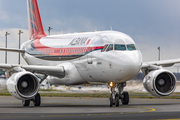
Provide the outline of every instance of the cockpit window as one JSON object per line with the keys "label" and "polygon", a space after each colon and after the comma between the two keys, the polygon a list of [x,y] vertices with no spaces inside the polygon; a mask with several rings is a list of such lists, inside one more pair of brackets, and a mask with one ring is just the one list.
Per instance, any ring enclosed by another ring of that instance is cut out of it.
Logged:
{"label": "cockpit window", "polygon": [[106,51],[112,51],[113,49],[113,44],[110,44],[107,49]]}
{"label": "cockpit window", "polygon": [[134,50],[136,50],[136,46],[135,48],[134,44],[129,44],[128,46],[127,44],[127,49],[131,51]]}
{"label": "cockpit window", "polygon": [[103,47],[102,52],[104,52],[108,46],[108,44],[107,44]]}
{"label": "cockpit window", "polygon": [[119,44],[115,44],[115,50],[126,50],[126,46],[124,45]]}

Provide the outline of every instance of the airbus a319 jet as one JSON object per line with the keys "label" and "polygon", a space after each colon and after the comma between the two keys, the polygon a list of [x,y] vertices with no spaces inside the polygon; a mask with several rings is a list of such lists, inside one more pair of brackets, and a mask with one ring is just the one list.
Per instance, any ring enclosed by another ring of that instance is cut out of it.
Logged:
{"label": "airbus a319 jet", "polygon": [[[133,78],[142,70],[145,77],[143,83],[146,90],[151,94],[155,96],[168,96],[176,89],[176,76],[170,71],[163,69],[163,67],[168,67],[180,62],[180,59],[167,60],[150,62],[143,63],[142,59],[142,55],[136,44],[132,38],[125,34],[120,32],[114,31],[89,32],[66,34],[47,36],[44,31],[43,27],[37,2],[37,0],[27,0],[30,39],[21,45],[21,49],[7,48],[0,48],[0,50],[15,52],[20,52],[22,56],[28,65],[0,64],[0,67],[6,70],[8,77],[7,84],[7,88],[10,94],[21,101],[23,106],[29,106],[31,100],[35,106],[41,106],[41,98],[38,92],[40,83],[47,79],[49,83],[56,85],[65,85],[69,86],[80,85],[85,85],[108,84],[110,88],[109,106],[112,107],[114,104],[117,108],[119,104],[120,99],[123,105],[127,105],[129,102],[129,96],[128,92],[124,92],[123,89],[126,85],[126,81],[130,80]],[[39,78],[38,74],[44,75]]]}

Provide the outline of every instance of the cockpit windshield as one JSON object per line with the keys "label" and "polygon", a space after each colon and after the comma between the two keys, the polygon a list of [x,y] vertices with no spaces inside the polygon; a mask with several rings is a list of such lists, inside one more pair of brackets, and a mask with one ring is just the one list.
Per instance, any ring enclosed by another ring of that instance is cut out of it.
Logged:
{"label": "cockpit windshield", "polygon": [[113,49],[113,44],[110,44],[107,49],[106,51],[112,51]]}
{"label": "cockpit windshield", "polygon": [[108,44],[107,44],[103,47],[102,52],[104,52],[108,46]]}
{"label": "cockpit windshield", "polygon": [[110,45],[107,44],[103,47],[102,52],[105,52],[106,50],[106,52],[114,50],[117,51],[128,51],[126,50],[131,51],[138,50],[138,48],[133,44],[126,44],[128,45],[122,44],[108,44]]}
{"label": "cockpit windshield", "polygon": [[126,46],[124,45],[119,44],[115,44],[115,50],[126,50]]}
{"label": "cockpit windshield", "polygon": [[127,47],[128,50],[133,51],[131,50],[136,50],[136,46],[135,48],[134,44],[128,44]]}

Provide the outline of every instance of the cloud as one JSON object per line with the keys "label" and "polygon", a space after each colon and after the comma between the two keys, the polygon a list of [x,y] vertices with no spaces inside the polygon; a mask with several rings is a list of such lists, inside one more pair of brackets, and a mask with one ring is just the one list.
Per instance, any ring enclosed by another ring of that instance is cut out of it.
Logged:
{"label": "cloud", "polygon": [[3,10],[1,2],[2,4],[2,1],[0,0],[0,16],[1,14],[0,18],[0,22],[1,20],[4,21],[9,20],[9,17],[7,13]]}
{"label": "cloud", "polygon": [[[52,32],[53,34],[53,30],[54,31],[58,32],[59,30],[59,34],[62,30],[64,32],[62,33],[67,33],[82,32],[82,31],[87,32],[96,30],[100,31],[105,29],[106,28],[102,26],[97,24],[91,19],[87,17],[79,16],[72,16],[70,17],[64,18],[61,20],[53,19],[49,22],[51,23],[53,23],[49,25],[53,28]],[[46,31],[46,28],[47,24],[46,25],[46,22],[44,27]]]}
{"label": "cloud", "polygon": [[[179,53],[180,49],[179,44],[180,46],[180,38],[176,37],[178,36],[168,35],[160,36],[156,34],[150,35],[138,35],[133,37],[133,38],[137,44],[142,53],[143,57],[143,61],[146,62],[152,61],[156,61],[158,60],[159,52],[157,48],[158,48],[159,45],[161,48],[160,54],[161,58],[161,60],[173,59],[177,59],[180,58],[180,54]],[[173,66],[172,67],[164,68],[173,72],[177,72],[177,68]],[[180,64],[176,64],[176,66],[180,66]]]}
{"label": "cloud", "polygon": [[[144,61],[148,61],[157,60],[158,58],[158,49],[157,49],[160,45],[161,49],[161,59],[169,59],[180,58],[180,56],[178,52],[179,50],[180,52],[179,43],[180,45],[180,38],[176,38],[176,36],[168,36],[170,37],[165,36],[153,35],[154,36],[146,35],[148,36],[139,35],[137,36],[135,36],[134,39],[136,42],[138,46],[142,52],[144,57]],[[177,42],[178,40],[179,42]]]}

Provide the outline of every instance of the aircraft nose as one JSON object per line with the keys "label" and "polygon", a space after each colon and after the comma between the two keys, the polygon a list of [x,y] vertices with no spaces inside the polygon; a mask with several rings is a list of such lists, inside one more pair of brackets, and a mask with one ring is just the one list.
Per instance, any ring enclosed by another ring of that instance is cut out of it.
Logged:
{"label": "aircraft nose", "polygon": [[130,71],[134,74],[137,74],[137,71],[138,73],[141,67],[142,61],[142,57],[140,53],[136,53],[136,54],[127,55],[128,62],[127,60],[128,64],[127,62]]}
{"label": "aircraft nose", "polygon": [[140,66],[141,64],[141,58],[137,56],[133,56],[129,58],[131,62],[130,61],[130,65],[135,66]]}

